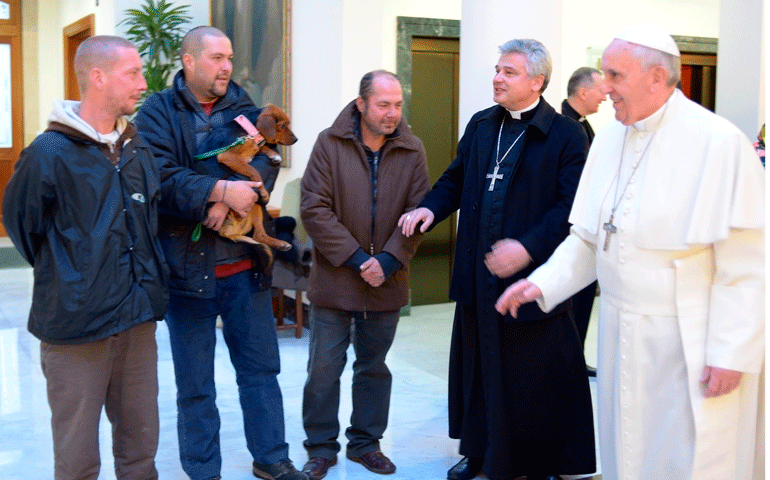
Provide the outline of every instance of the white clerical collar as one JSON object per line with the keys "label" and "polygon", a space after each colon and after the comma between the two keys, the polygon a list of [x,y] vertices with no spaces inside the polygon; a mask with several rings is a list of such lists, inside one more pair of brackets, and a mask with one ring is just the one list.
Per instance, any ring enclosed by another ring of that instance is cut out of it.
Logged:
{"label": "white clerical collar", "polygon": [[646,118],[638,121],[631,125],[638,131],[653,131],[659,127],[665,112],[667,106],[669,102],[671,102],[676,90],[669,97],[667,101],[655,112]]}
{"label": "white clerical collar", "polygon": [[513,111],[515,110],[508,110],[508,111],[513,119],[515,119],[520,120],[521,118],[522,113],[532,110],[539,104],[540,99],[539,95],[535,102],[531,105],[521,110]]}

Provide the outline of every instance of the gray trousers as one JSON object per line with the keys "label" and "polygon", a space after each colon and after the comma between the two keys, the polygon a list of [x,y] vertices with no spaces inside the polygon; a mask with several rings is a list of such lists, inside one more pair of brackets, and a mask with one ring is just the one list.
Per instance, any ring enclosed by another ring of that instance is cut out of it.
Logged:
{"label": "gray trousers", "polygon": [[52,426],[56,480],[89,480],[98,478],[100,469],[99,428],[101,412],[103,407],[112,426],[113,452],[117,479],[146,480],[159,478],[154,461],[158,446],[159,425],[157,400],[158,396],[156,330],[156,322],[151,321],[98,341],[75,345],[57,345],[41,342],[41,365],[47,384],[47,395],[52,414]]}
{"label": "gray trousers", "polygon": [[378,312],[350,312],[311,306],[308,375],[303,394],[303,423],[307,438],[303,443],[310,457],[334,458],[341,448],[337,439],[340,427],[338,416],[340,396],[340,377],[346,364],[348,347],[352,341],[356,357],[353,364],[352,409],[350,424],[346,431],[348,457],[357,457],[369,452],[380,449],[379,442],[387,426],[392,379],[391,373],[385,363],[385,359],[394,339],[400,311]]}

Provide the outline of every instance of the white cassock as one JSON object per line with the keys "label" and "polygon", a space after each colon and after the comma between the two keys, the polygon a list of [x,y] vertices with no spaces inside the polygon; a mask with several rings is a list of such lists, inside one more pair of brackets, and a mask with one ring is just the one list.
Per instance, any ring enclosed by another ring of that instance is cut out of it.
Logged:
{"label": "white cassock", "polygon": [[[599,437],[603,478],[618,480],[741,480],[764,478],[764,471],[754,471],[760,373],[764,363],[764,170],[748,139],[733,125],[687,99],[676,89],[665,106],[653,115],[627,128],[616,121],[598,133],[592,145],[570,217],[572,232],[548,261],[528,278],[544,292],[539,306],[546,312],[598,277],[601,293],[598,355]],[[700,379],[706,365],[745,372],[740,387],[729,395],[705,399]],[[613,225],[616,229],[605,252],[606,224],[615,206]]]}

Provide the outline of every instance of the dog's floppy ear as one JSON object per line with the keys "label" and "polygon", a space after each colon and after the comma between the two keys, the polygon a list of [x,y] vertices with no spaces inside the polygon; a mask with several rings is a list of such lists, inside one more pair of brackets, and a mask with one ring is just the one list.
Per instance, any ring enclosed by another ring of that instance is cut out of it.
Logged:
{"label": "dog's floppy ear", "polygon": [[279,107],[275,105],[271,104],[267,104],[264,108],[267,112],[275,118],[277,123],[285,122],[289,122],[289,118],[287,114]]}
{"label": "dog's floppy ear", "polygon": [[263,106],[262,112],[269,115],[274,116],[279,116],[283,113],[282,112],[280,108],[273,104],[267,104]]}
{"label": "dog's floppy ear", "polygon": [[275,138],[276,134],[276,121],[271,111],[270,107],[277,108],[272,105],[267,105],[260,113],[257,119],[257,128],[262,135],[267,140],[271,140]]}

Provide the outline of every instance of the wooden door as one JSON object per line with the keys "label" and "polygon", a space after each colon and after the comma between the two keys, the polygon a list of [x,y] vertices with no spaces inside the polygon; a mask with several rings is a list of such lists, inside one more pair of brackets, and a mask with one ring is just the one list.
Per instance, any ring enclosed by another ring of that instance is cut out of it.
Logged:
{"label": "wooden door", "polygon": [[86,39],[95,35],[95,18],[94,14],[91,14],[63,28],[63,50],[64,80],[65,88],[64,95],[64,99],[69,100],[79,100],[81,99],[74,67],[74,59],[78,46]]}
{"label": "wooden door", "polygon": [[[21,13],[21,0],[5,0],[0,2],[0,202],[7,184],[13,172],[14,165],[22,149],[23,135],[23,108],[22,104],[23,92],[22,76]],[[7,236],[6,232],[2,224],[2,214],[0,209],[0,236]]]}
{"label": "wooden door", "polygon": [[712,53],[688,53],[682,52],[681,58],[682,66],[682,71],[681,88],[684,94],[689,98],[705,107],[713,112],[715,108],[717,55]]}

